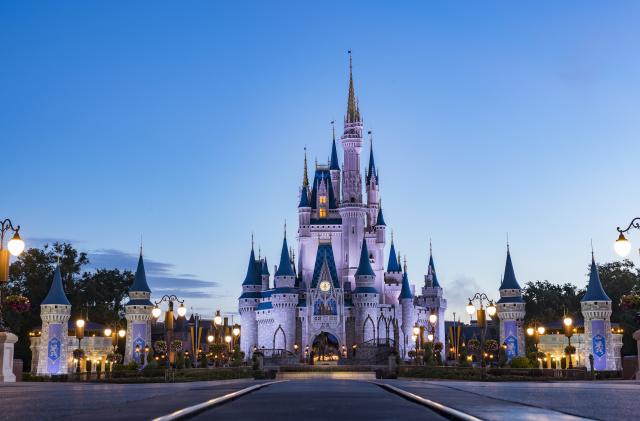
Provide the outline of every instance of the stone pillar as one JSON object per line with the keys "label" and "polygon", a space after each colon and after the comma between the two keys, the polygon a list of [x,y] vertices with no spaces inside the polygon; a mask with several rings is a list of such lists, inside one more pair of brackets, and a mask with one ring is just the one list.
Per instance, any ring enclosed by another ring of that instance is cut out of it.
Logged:
{"label": "stone pillar", "polygon": [[636,373],[636,380],[640,380],[640,330],[638,330],[633,333],[633,338],[637,341],[638,359],[638,369]]}
{"label": "stone pillar", "polygon": [[16,378],[13,372],[13,367],[14,345],[18,340],[17,336],[9,332],[0,332],[0,383],[11,382],[15,382]]}

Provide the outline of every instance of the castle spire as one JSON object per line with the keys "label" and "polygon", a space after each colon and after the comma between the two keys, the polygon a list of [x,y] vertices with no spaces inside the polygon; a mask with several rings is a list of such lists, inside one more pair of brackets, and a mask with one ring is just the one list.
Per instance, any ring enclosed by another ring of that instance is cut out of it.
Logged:
{"label": "castle spire", "polygon": [[581,300],[582,302],[589,301],[611,301],[602,286],[594,256],[593,249],[592,251],[592,260],[590,270],[589,282],[588,283],[587,290],[584,296]]}
{"label": "castle spire", "polygon": [[[303,187],[308,187],[309,185],[308,175],[307,160],[306,146],[305,145],[304,152],[304,163],[303,182]],[[335,142],[334,145],[335,147]]]}
{"label": "castle spire", "polygon": [[404,271],[402,280],[402,284],[401,291],[399,296],[399,300],[408,299],[413,299],[413,294],[411,290],[408,278],[407,271],[406,258],[405,256],[404,267]]}
{"label": "castle spire", "polygon": [[429,255],[430,253],[428,268],[428,275],[431,279],[432,283],[432,287],[437,288],[441,287],[440,286],[438,281],[436,272],[433,258],[432,249],[431,238],[429,241]]}
{"label": "castle spire", "polygon": [[335,128],[334,121],[331,121],[332,129],[332,148],[330,162],[330,170],[340,170],[336,146],[335,137]]}
{"label": "castle spire", "polygon": [[349,123],[361,122],[358,104],[356,97],[355,92],[352,73],[352,55],[351,50],[348,51],[349,57],[349,85],[348,98],[346,122]]}
{"label": "castle spire", "polygon": [[370,184],[371,177],[374,176],[375,178],[375,183],[378,184],[378,178],[375,164],[374,160],[373,147],[372,143],[373,141],[372,131],[367,131],[370,136],[370,153],[368,171],[366,176],[366,180],[367,184]]}
{"label": "castle spire", "polygon": [[54,274],[54,278],[49,291],[47,295],[41,304],[46,305],[71,305],[64,291],[63,283],[61,278],[60,265],[58,264],[55,269]]}
{"label": "castle spire", "polygon": [[295,274],[292,267],[289,253],[289,249],[287,244],[286,233],[286,221],[285,223],[284,232],[284,236],[281,253],[280,259],[280,263],[276,272],[275,276],[279,277],[284,276],[290,276],[294,278]]}
{"label": "castle spire", "polygon": [[151,291],[148,285],[146,278],[146,274],[143,260],[142,251],[141,249],[140,253],[137,267],[133,283],[129,290],[130,291],[146,292],[150,293]]}
{"label": "castle spire", "polygon": [[499,289],[501,290],[510,289],[520,290],[521,288],[516,278],[511,258],[510,253],[509,246],[507,243],[507,257],[505,267],[504,276],[501,285]]}

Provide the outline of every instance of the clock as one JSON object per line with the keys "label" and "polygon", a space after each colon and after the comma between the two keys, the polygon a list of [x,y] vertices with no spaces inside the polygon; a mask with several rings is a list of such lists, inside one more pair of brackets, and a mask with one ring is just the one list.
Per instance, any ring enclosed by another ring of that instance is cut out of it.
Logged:
{"label": "clock", "polygon": [[330,290],[330,284],[328,281],[324,280],[325,281],[320,282],[319,287],[321,291],[326,292]]}

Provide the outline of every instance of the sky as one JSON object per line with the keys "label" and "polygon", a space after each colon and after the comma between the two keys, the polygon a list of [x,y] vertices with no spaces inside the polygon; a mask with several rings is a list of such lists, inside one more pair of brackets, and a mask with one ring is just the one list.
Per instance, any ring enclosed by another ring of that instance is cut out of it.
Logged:
{"label": "sky", "polygon": [[[331,119],[341,123],[346,109],[349,48],[353,51],[354,80],[366,131],[372,129],[385,217],[400,252],[407,257],[410,282],[421,285],[428,263],[428,241],[432,239],[436,269],[449,304],[448,317],[463,312],[467,297],[479,291],[496,298],[505,261],[507,232],[518,281],[586,284],[592,241],[597,262],[614,261],[615,227],[626,224],[639,212],[640,80],[640,3],[631,1],[439,2],[221,2],[199,1],[175,2],[43,2],[5,1],[0,4],[0,136],[3,180],[0,214],[22,226],[21,233],[29,247],[64,239],[89,254],[93,267],[119,267],[134,270],[141,237],[151,286],[155,293],[178,292],[198,313],[235,312],[251,244],[251,234],[272,265],[278,260],[284,221],[289,221],[288,240],[295,243],[298,192],[302,177],[303,151],[306,145],[310,160],[325,161],[330,153]],[[630,241],[640,244],[640,234],[631,234]]]}

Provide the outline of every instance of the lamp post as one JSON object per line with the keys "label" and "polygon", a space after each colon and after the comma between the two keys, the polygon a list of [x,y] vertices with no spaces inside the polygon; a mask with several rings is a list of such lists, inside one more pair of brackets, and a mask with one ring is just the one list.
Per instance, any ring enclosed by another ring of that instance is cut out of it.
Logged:
{"label": "lamp post", "polygon": [[[573,322],[571,318],[572,317],[566,316],[563,320],[564,329],[565,335],[568,339],[568,346],[570,352],[571,351],[571,345],[571,338],[573,334],[573,328],[572,324]],[[573,353],[569,352],[569,369],[573,368],[572,358],[572,354]]]}
{"label": "lamp post", "polygon": [[169,358],[169,362],[172,363],[175,361],[175,352],[171,350],[172,345],[174,316],[173,314],[174,302],[178,302],[180,305],[177,311],[178,316],[182,317],[186,315],[187,310],[184,304],[184,300],[179,299],[177,296],[172,294],[173,295],[165,295],[158,300],[154,302],[154,307],[152,310],[152,314],[155,318],[159,318],[162,312],[159,306],[162,302],[168,302],[168,310],[165,315],[164,330],[165,328],[165,339],[167,343],[167,350]]}
{"label": "lamp post", "polygon": [[[481,378],[486,380],[486,364],[484,347],[486,332],[486,313],[492,318],[495,315],[497,310],[494,304],[493,300],[489,299],[485,293],[475,293],[473,297],[469,298],[466,308],[467,313],[471,316],[476,312],[477,325],[481,330],[481,341],[480,348],[481,366]],[[480,304],[477,310],[472,301],[476,301]],[[485,312],[484,305],[485,301],[488,304]]]}
{"label": "lamp post", "polygon": [[[76,320],[75,335],[78,340],[78,349],[81,349],[81,341],[84,337],[85,319],[84,321],[81,317],[80,319]],[[77,372],[78,372],[82,371],[80,370],[81,358],[78,358]]]}
{"label": "lamp post", "polygon": [[[20,226],[18,225],[14,227],[10,219],[5,219],[0,222],[0,283],[8,282],[10,263],[10,255],[19,256],[24,251],[25,245],[19,234]],[[1,288],[0,291],[0,332],[9,332],[9,328],[4,325],[4,321],[2,315],[2,307]],[[6,250],[4,247],[4,239],[5,235],[10,229],[14,234],[12,238],[8,241]]]}
{"label": "lamp post", "polygon": [[544,326],[538,324],[538,322],[534,320],[533,325],[528,327],[526,330],[527,335],[533,338],[535,348],[536,356],[536,360],[539,360],[538,356],[539,352],[538,345],[540,340],[540,336],[545,334],[546,330]]}

